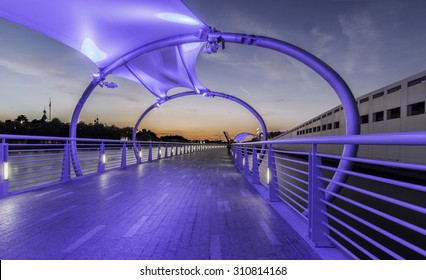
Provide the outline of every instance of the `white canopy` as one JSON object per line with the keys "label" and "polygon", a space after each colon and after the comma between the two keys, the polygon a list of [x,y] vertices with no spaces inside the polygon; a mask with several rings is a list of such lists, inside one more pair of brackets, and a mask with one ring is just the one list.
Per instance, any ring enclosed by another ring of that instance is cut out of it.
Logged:
{"label": "white canopy", "polygon": [[[67,45],[77,50],[85,55],[90,59],[101,69],[110,65],[125,55],[147,44],[178,35],[195,33],[207,27],[179,0],[75,0],[63,1],[41,0],[1,0],[0,5],[0,16],[9,20],[33,29]],[[198,53],[202,47],[202,43],[191,43],[183,45],[167,47],[142,55],[114,70],[112,74],[142,83],[155,95],[160,98],[165,98],[169,90],[178,87],[188,88],[197,92],[204,89],[195,74],[195,66]]]}

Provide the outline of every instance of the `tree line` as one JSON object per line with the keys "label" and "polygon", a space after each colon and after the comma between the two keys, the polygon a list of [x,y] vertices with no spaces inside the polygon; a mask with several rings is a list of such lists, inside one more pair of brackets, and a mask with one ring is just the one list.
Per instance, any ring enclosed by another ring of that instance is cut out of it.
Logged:
{"label": "tree line", "polygon": [[[40,119],[35,119],[31,121],[24,115],[19,115],[16,119],[12,120],[0,121],[0,134],[25,135],[43,136],[62,137],[68,137],[69,135],[70,123],[63,123],[59,118],[54,118],[49,122],[45,116]],[[107,139],[119,140],[124,139],[132,139],[133,128],[129,127],[125,127],[121,128],[114,125],[101,124],[97,118],[93,123],[88,123],[81,121],[77,124],[77,137],[82,138]],[[191,142],[187,139],[178,135],[171,135],[159,137],[155,133],[150,130],[143,129],[137,132],[136,139],[140,141],[158,141],[171,142],[175,141],[184,142]]]}

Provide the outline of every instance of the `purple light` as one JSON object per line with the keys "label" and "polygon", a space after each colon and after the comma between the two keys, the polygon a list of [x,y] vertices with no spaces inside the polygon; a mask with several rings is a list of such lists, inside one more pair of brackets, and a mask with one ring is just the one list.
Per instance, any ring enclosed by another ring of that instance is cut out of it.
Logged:
{"label": "purple light", "polygon": [[199,21],[191,17],[187,16],[183,14],[175,13],[157,13],[155,16],[163,20],[171,22],[189,25],[199,25],[200,23]]}
{"label": "purple light", "polygon": [[101,61],[107,58],[107,53],[98,48],[95,42],[90,38],[85,38],[81,46],[81,52],[89,58],[96,63],[97,62]]}

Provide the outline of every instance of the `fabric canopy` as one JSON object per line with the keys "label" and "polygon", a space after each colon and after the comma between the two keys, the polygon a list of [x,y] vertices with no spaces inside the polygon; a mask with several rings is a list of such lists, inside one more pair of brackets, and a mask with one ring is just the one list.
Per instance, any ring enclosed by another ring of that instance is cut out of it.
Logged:
{"label": "fabric canopy", "polygon": [[[70,1],[32,0],[1,0],[0,5],[0,16],[9,20],[28,27],[46,35],[75,49],[89,58],[101,69],[106,67],[126,54],[140,47],[150,43],[177,35],[195,33],[207,27],[179,0],[74,0]],[[178,87],[188,88],[197,92],[204,89],[195,74],[195,65],[199,51],[203,47],[202,43],[192,43],[184,45],[168,47],[142,55],[123,66],[114,70],[112,74],[142,83],[155,95],[159,98],[165,98],[169,90]]]}

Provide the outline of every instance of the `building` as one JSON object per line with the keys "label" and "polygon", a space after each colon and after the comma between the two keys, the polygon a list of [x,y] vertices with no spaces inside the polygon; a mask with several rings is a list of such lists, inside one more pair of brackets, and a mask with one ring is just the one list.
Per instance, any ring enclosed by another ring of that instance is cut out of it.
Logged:
{"label": "building", "polygon": [[[371,92],[360,97],[356,98],[360,115],[361,132],[363,134],[419,131],[426,131],[426,116],[425,112],[426,92],[426,70],[399,81]],[[278,139],[292,138],[297,137],[308,137],[338,135],[343,135],[346,133],[345,118],[342,105],[340,105],[329,110],[313,118],[281,135]],[[392,146],[382,147],[362,146],[359,151],[359,155],[381,159],[398,160],[407,160],[411,162],[424,163],[426,158],[426,150],[415,147],[398,147]],[[323,147],[323,152],[340,153],[342,149],[327,147]]]}

